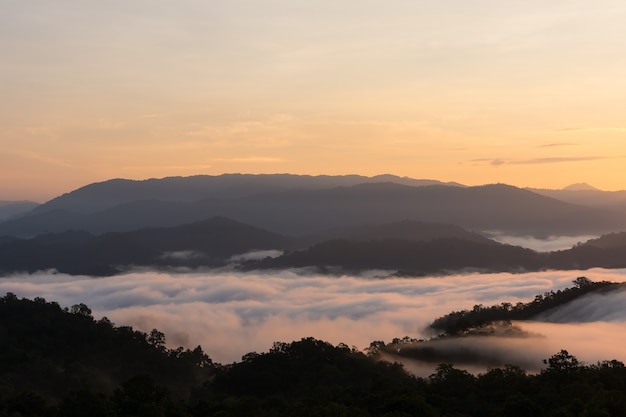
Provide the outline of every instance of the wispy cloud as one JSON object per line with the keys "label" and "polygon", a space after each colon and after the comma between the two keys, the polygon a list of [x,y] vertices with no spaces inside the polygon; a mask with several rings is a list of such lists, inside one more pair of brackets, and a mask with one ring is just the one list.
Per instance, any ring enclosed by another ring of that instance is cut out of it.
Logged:
{"label": "wispy cloud", "polygon": [[524,159],[502,158],[482,158],[469,160],[473,163],[487,163],[493,166],[512,165],[530,165],[547,164],[590,161],[619,158],[623,158],[626,156],[615,156],[611,157],[603,156],[582,156],[578,157],[552,157],[534,158]]}
{"label": "wispy cloud", "polygon": [[190,164],[188,165],[140,165],[126,166],[120,167],[120,170],[126,172],[141,172],[152,171],[174,173],[174,172],[191,173],[199,173],[204,172],[213,166],[209,164],[196,164],[194,165]]}
{"label": "wispy cloud", "polygon": [[248,156],[250,157],[244,157],[222,158],[214,158],[210,160],[217,162],[227,162],[250,163],[270,163],[285,162],[286,160],[282,158],[270,157]]}
{"label": "wispy cloud", "polygon": [[576,146],[580,145],[578,143],[566,142],[559,142],[555,143],[549,143],[540,145],[539,147],[546,148],[565,147]]}
{"label": "wispy cloud", "polygon": [[584,156],[582,157],[553,157],[535,158],[520,160],[512,160],[507,163],[512,164],[527,165],[542,164],[560,163],[569,162],[575,162],[590,161],[606,159],[611,159],[610,157],[600,156]]}
{"label": "wispy cloud", "polygon": [[76,167],[72,164],[64,160],[47,156],[37,152],[23,150],[13,149],[5,149],[0,151],[2,153],[9,154],[15,157],[43,163],[60,167],[67,168],[71,168]]}
{"label": "wispy cloud", "polygon": [[622,132],[626,132],[626,127],[568,127],[566,128],[557,129],[554,131],[561,132],[584,132],[605,131]]}

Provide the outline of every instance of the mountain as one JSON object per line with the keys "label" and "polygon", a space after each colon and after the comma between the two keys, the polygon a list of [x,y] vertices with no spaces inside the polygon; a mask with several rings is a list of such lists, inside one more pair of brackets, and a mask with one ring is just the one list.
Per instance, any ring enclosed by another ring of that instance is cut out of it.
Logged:
{"label": "mountain", "polygon": [[[53,269],[63,273],[104,276],[117,274],[133,267],[172,268],[183,267],[188,268],[238,266],[244,270],[313,267],[323,272],[334,269],[349,272],[359,272],[371,269],[399,270],[403,275],[443,274],[462,269],[478,269],[496,271],[539,270],[547,265],[548,255],[519,247],[501,244],[453,225],[419,223],[406,220],[401,222],[350,229],[345,238],[328,240],[306,247],[302,240],[289,238],[222,217],[214,217],[205,220],[167,228],[149,228],[126,232],[114,232],[95,236],[83,230],[41,235],[30,239],[7,238],[0,240],[0,273],[6,274]],[[235,255],[268,250],[288,251],[283,256],[253,260],[236,259]]]}
{"label": "mountain", "polygon": [[561,190],[570,191],[586,191],[590,190],[595,191],[601,191],[601,190],[586,183],[576,183],[565,187]]}
{"label": "mountain", "polygon": [[[470,230],[499,231],[504,233],[541,236],[560,235],[602,234],[626,228],[626,218],[619,213],[566,203],[525,190],[502,184],[467,187],[432,185],[419,187],[386,182],[318,189],[295,189],[254,193],[238,197],[214,197],[191,201],[164,200],[177,197],[165,195],[159,200],[135,200],[86,214],[82,205],[76,211],[54,208],[47,204],[34,210],[33,214],[0,224],[0,235],[30,237],[43,233],[61,232],[67,230],[83,230],[98,234],[116,231],[127,231],[148,227],[169,227],[200,220],[212,216],[223,216],[284,235],[300,236],[313,235],[325,230],[369,224],[393,223],[404,219],[422,222],[455,224]],[[100,195],[101,201],[106,201],[113,191]],[[197,177],[189,177],[193,184]],[[106,185],[112,187],[115,182]]]}
{"label": "mountain", "polygon": [[390,270],[401,276],[420,276],[428,274],[448,274],[466,270],[489,272],[516,272],[539,271],[552,269],[561,270],[589,269],[594,267],[609,268],[626,268],[626,232],[604,236],[566,250],[547,252],[538,252],[517,246],[502,244],[485,238],[476,239],[470,234],[470,239],[446,237],[420,241],[394,238],[370,240],[359,240],[340,238],[321,242],[304,249],[289,251],[278,257],[246,262],[241,267],[246,270],[265,269],[313,268],[323,273],[330,272],[340,274],[360,273],[369,270]]}
{"label": "mountain", "polygon": [[109,233],[97,236],[82,231],[71,231],[58,234],[48,234],[29,239],[17,239],[0,244],[0,273],[30,272],[51,269],[70,274],[99,275],[113,275],[134,266],[169,267],[215,267],[227,264],[231,256],[257,250],[286,249],[290,247],[292,241],[285,237],[221,217],[215,217],[205,220],[169,228],[155,228],[126,232]]}
{"label": "mountain", "polygon": [[521,247],[499,244],[493,241],[486,243],[450,238],[442,238],[425,242],[396,239],[388,239],[372,241],[356,241],[345,239],[337,239],[317,244],[306,250],[288,252],[278,257],[248,262],[243,268],[248,269],[277,269],[314,267],[322,272],[357,273],[369,270],[386,270],[399,271],[398,275],[417,276],[428,274],[444,274],[467,269],[495,272],[529,270],[540,270],[544,262],[544,255]]}
{"label": "mountain", "polygon": [[395,239],[415,241],[430,241],[435,239],[448,238],[453,238],[475,242],[496,244],[496,242],[478,233],[472,232],[455,225],[443,223],[433,223],[421,222],[410,220],[401,220],[401,221],[376,225],[364,225],[338,228],[329,230],[304,239],[304,241],[312,244],[339,238],[346,238],[351,240],[364,241],[371,241]]}
{"label": "mountain", "polygon": [[57,209],[81,213],[92,213],[120,205],[143,200],[190,202],[214,198],[235,198],[288,190],[314,190],[356,185],[366,183],[391,182],[411,186],[440,185],[463,186],[456,183],[444,183],[434,180],[422,180],[390,175],[382,175],[371,177],[356,175],[334,176],[323,175],[317,176],[282,174],[225,174],[217,176],[204,175],[187,177],[171,177],[138,181],[123,179],[115,179],[103,182],[90,184],[69,193],[64,194],[41,205],[34,213],[41,213]]}
{"label": "mountain", "polygon": [[600,248],[615,248],[626,247],[626,232],[618,232],[616,233],[612,233],[605,235],[601,236],[598,238],[589,240],[581,244],[583,246],[588,246]]}
{"label": "mountain", "polygon": [[622,213],[626,213],[626,190],[618,191],[603,191],[587,185],[588,184],[575,184],[559,190],[528,188],[529,191],[566,202],[573,204],[582,205]]}
{"label": "mountain", "polygon": [[30,201],[0,201],[0,222],[5,220],[19,216],[27,213],[39,206],[39,203],[34,202]]}

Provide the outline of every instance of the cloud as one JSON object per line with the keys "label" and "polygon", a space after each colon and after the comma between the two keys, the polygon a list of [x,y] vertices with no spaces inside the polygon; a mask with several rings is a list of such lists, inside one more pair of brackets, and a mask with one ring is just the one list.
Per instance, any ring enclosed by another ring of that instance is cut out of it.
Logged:
{"label": "cloud", "polygon": [[246,157],[221,158],[214,158],[210,161],[217,162],[235,162],[242,163],[240,162],[247,163],[268,163],[285,162],[286,160],[282,158],[251,156]]}
{"label": "cloud", "polygon": [[70,163],[64,160],[47,156],[40,153],[31,151],[14,149],[4,149],[2,153],[8,154],[14,157],[25,159],[54,166],[66,168],[72,168],[75,166]]}
{"label": "cloud", "polygon": [[499,242],[516,246],[520,246],[541,252],[553,251],[567,249],[571,248],[579,243],[592,239],[600,237],[596,235],[562,236],[547,236],[542,238],[538,238],[530,236],[511,236],[499,233],[500,232],[488,232],[490,238]]}
{"label": "cloud", "polygon": [[570,127],[568,128],[563,128],[555,130],[558,132],[590,132],[601,131],[622,132],[626,132],[626,127]]}
{"label": "cloud", "polygon": [[181,251],[164,252],[160,256],[161,259],[170,260],[180,261],[196,259],[206,258],[206,255],[200,252],[191,250],[185,250]]}
{"label": "cloud", "polygon": [[490,159],[492,158],[482,158],[469,160],[470,162],[479,163],[488,163],[493,166],[512,165],[527,165],[550,164],[556,163],[579,162],[601,160],[619,158],[624,158],[624,156],[616,156],[612,157],[604,156],[582,156],[580,157],[550,157],[536,158],[522,159],[500,158]]}
{"label": "cloud", "polygon": [[[531,300],[537,294],[572,286],[571,281],[582,274],[593,280],[626,281],[626,270],[607,270],[595,269],[587,271],[549,272],[522,274],[473,274],[439,277],[380,279],[365,277],[349,277],[303,276],[288,271],[264,274],[245,274],[212,272],[171,274],[152,272],[137,272],[109,278],[76,277],[47,273],[11,277],[0,280],[0,294],[11,292],[26,298],[43,297],[67,306],[83,302],[91,308],[96,318],[106,316],[118,325],[131,325],[145,332],[157,328],[165,333],[170,346],[196,347],[199,343],[214,360],[225,363],[239,360],[244,353],[267,351],[275,341],[289,342],[304,337],[316,337],[336,344],[342,342],[363,350],[373,340],[391,341],[394,337],[426,337],[425,328],[432,320],[454,310],[469,309],[478,304],[488,305]],[[586,361],[609,359],[626,360],[626,342],[619,345],[611,340],[618,334],[626,335],[626,319],[619,319],[620,303],[611,301],[615,316],[596,316],[601,319],[612,317],[610,321],[580,325],[545,323],[520,323],[522,330],[545,335],[531,360],[546,358],[564,348]],[[593,344],[579,334],[588,329],[594,340]],[[517,349],[523,354],[529,347],[520,339]],[[513,349],[514,341],[507,341],[504,349]]]}
{"label": "cloud", "polygon": [[252,260],[259,260],[263,259],[267,257],[275,258],[283,254],[285,251],[275,250],[257,250],[255,251],[251,251],[246,253],[234,255],[230,258],[230,261],[237,262]]}
{"label": "cloud", "polygon": [[576,143],[573,143],[562,142],[558,143],[550,143],[538,146],[544,148],[549,147],[547,148],[562,147],[577,146],[580,144]]}
{"label": "cloud", "polygon": [[593,161],[595,160],[610,159],[610,157],[602,156],[586,156],[582,157],[553,157],[535,158],[520,160],[512,160],[507,163],[512,164],[525,165],[544,164],[559,163],[570,162]]}

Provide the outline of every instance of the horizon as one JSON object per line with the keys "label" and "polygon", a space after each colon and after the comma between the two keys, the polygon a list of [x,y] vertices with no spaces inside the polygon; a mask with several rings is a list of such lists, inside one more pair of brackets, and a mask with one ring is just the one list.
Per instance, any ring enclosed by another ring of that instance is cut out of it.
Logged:
{"label": "horizon", "polygon": [[56,198],[94,184],[117,180],[134,181],[139,182],[153,180],[161,180],[169,178],[184,178],[206,176],[217,177],[227,175],[253,175],[257,176],[268,175],[289,175],[307,177],[312,177],[335,176],[339,177],[348,176],[360,176],[368,178],[372,178],[386,176],[391,176],[403,179],[407,179],[431,181],[438,181],[444,183],[455,183],[462,186],[475,187],[497,184],[501,184],[508,185],[522,189],[564,190],[573,187],[581,187],[575,189],[584,189],[595,190],[603,192],[625,191],[626,189],[608,190],[596,187],[592,184],[585,182],[580,182],[568,184],[558,188],[533,187],[501,182],[491,182],[472,184],[465,183],[453,180],[445,181],[434,178],[402,176],[390,173],[386,173],[371,175],[363,175],[354,173],[333,175],[325,174],[299,174],[282,172],[278,173],[254,173],[232,172],[226,172],[219,174],[199,174],[141,178],[130,178],[114,177],[82,184],[70,189],[63,190],[57,193],[47,193],[41,198],[29,198],[28,196],[21,198],[11,198],[11,194],[0,194],[0,202],[15,202],[28,201],[40,204],[44,204]]}
{"label": "horizon", "polygon": [[620,176],[626,157],[626,94],[623,23],[626,18],[626,4],[617,0],[552,2],[466,2],[455,0],[434,4],[401,0],[388,4],[373,2],[297,2],[236,0],[228,3],[209,3],[191,0],[176,3],[136,1],[132,3],[63,1],[50,3],[10,2],[0,14],[3,94],[0,110],[0,199],[44,201],[84,185],[113,178],[141,179],[232,172],[346,175],[352,173],[371,176],[383,173],[467,184],[505,183],[521,187],[556,189],[585,181],[603,190],[626,190],[626,179]]}

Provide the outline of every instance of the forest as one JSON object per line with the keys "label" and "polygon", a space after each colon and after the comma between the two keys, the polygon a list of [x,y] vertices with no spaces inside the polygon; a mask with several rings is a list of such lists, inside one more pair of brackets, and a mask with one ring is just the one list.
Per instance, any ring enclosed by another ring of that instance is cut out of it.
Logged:
{"label": "forest", "polygon": [[[545,359],[543,370],[534,374],[510,365],[474,375],[447,363],[440,364],[432,375],[422,378],[408,373],[400,364],[379,360],[380,347],[385,343],[375,342],[365,349],[308,338],[288,343],[277,342],[266,352],[245,354],[238,363],[216,364],[202,349],[168,348],[164,334],[156,329],[144,334],[127,326],[117,326],[105,317],[96,320],[87,305],[80,304],[67,308],[41,298],[31,300],[9,293],[0,299],[0,416],[344,416],[626,416],[626,368],[622,362],[612,359],[586,365],[564,349]],[[573,294],[609,284],[595,284],[581,276],[574,287],[561,293]]]}

